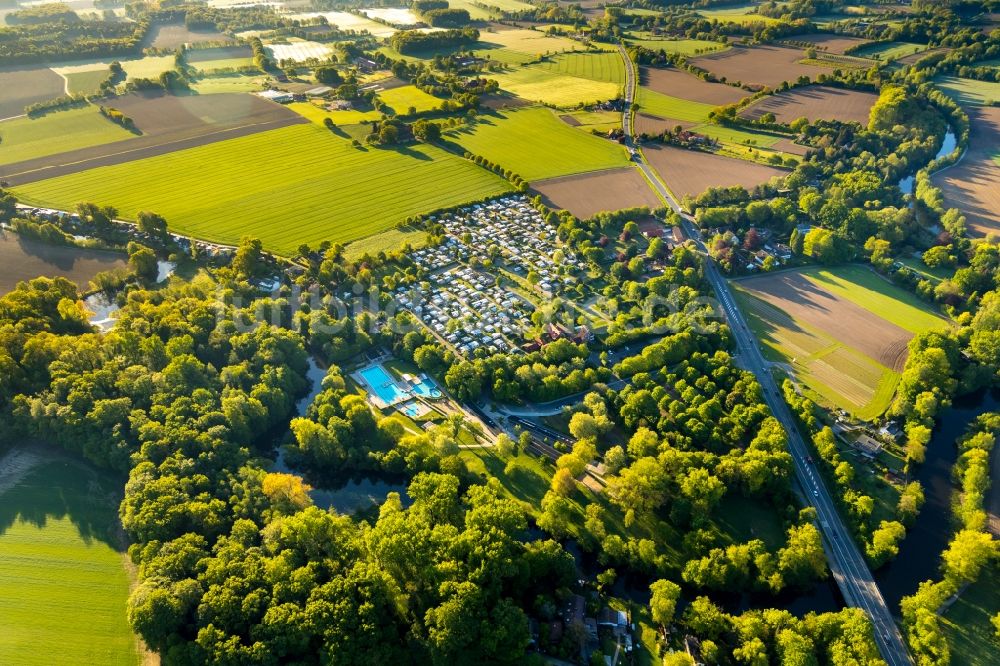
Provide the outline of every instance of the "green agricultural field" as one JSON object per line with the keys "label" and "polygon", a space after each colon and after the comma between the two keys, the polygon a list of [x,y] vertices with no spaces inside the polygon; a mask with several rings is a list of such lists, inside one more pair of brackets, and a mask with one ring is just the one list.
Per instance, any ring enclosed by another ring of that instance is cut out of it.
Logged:
{"label": "green agricultural field", "polygon": [[[90,60],[65,63],[57,67],[52,67],[53,71],[67,78],[72,86],[90,86],[95,80],[99,82],[107,77],[111,60]],[[126,79],[145,78],[155,79],[163,72],[174,68],[174,56],[148,56],[140,58],[124,59],[119,60],[126,75]]]}
{"label": "green agricultural field", "polygon": [[388,229],[406,217],[509,191],[509,185],[497,176],[437,147],[420,144],[399,148],[352,147],[349,140],[312,124],[287,127],[136,161],[36,182],[16,189],[22,199],[64,208],[85,200],[115,206],[126,219],[140,210],[153,210],[165,216],[175,231],[234,245],[246,235],[259,237],[270,250],[292,255],[301,243],[317,244],[324,240],[344,243]]}
{"label": "green agricultural field", "polygon": [[814,399],[828,406],[843,408],[865,420],[881,415],[891,402],[906,353],[906,344],[913,335],[928,330],[946,328],[949,322],[911,294],[891,284],[865,267],[846,266],[835,269],[813,269],[779,273],[738,281],[735,293],[748,317],[748,323],[762,342],[768,356],[794,374]]}
{"label": "green agricultural field", "polygon": [[0,122],[0,164],[10,164],[26,160],[123,140],[134,137],[133,133],[103,117],[94,105],[50,113],[38,118],[23,117]]}
{"label": "green agricultural field", "polygon": [[117,513],[122,482],[107,477],[82,464],[63,460],[44,460],[0,496],[0,621],[0,663],[21,665],[84,664],[136,665],[140,663],[139,645],[126,620],[126,604],[129,588],[123,545],[118,538],[119,527]]}
{"label": "green agricultural field", "polygon": [[567,75],[586,79],[623,85],[625,81],[625,75],[624,64],[619,53],[603,52],[601,53],[568,53],[551,56],[544,61],[530,67],[541,69],[557,74]]}
{"label": "green agricultural field", "polygon": [[706,40],[690,39],[667,39],[643,32],[632,32],[627,35],[627,41],[632,44],[656,51],[663,50],[670,54],[678,54],[691,56],[720,51],[730,47],[720,43]]}
{"label": "green agricultural field", "polygon": [[412,85],[401,86],[401,87],[384,90],[378,93],[378,97],[389,107],[393,109],[398,115],[406,114],[413,107],[417,113],[428,111],[438,110],[443,100],[433,96]]}
{"label": "green agricultural field", "polygon": [[529,181],[602,169],[625,166],[629,164],[625,151],[620,145],[597,137],[569,126],[548,109],[540,107],[530,107],[480,117],[478,122],[470,128],[452,131],[448,135],[464,149],[487,158],[518,174]]}
{"label": "green agricultural field", "polygon": [[989,105],[1000,101],[1000,83],[953,77],[941,77],[934,80],[935,84],[962,104]]}
{"label": "green agricultural field", "polygon": [[377,255],[381,252],[387,252],[396,250],[408,244],[415,249],[425,246],[427,242],[427,232],[419,229],[406,229],[392,228],[350,243],[344,249],[345,258],[350,261],[357,260],[366,254]]}
{"label": "green agricultural field", "polygon": [[774,23],[778,20],[755,13],[753,4],[722,7],[712,9],[702,8],[697,9],[698,14],[710,20],[714,19],[723,22],[744,24],[755,23]]}
{"label": "green agricultural field", "polygon": [[262,75],[225,74],[227,75],[211,76],[195,80],[190,86],[193,92],[203,95],[208,94],[251,92],[263,90],[266,78]]}
{"label": "green agricultural field", "polygon": [[209,72],[214,70],[227,69],[236,69],[253,65],[253,60],[249,58],[224,58],[220,59],[198,61],[191,64],[197,69],[203,72]]}
{"label": "green agricultural field", "polygon": [[529,65],[508,73],[503,73],[490,77],[496,79],[502,89],[526,100],[538,102],[558,107],[566,108],[615,98],[620,94],[621,86],[615,83],[603,82],[574,76],[558,74],[534,65]]}
{"label": "green agricultural field", "polygon": [[929,47],[926,45],[904,42],[874,42],[850,54],[857,57],[868,58],[888,62],[907,56],[927,50]]}
{"label": "green agricultural field", "polygon": [[702,103],[675,97],[656,92],[640,86],[637,100],[641,111],[646,113],[664,118],[697,123],[702,123],[708,120],[708,113],[715,107],[710,104]]}

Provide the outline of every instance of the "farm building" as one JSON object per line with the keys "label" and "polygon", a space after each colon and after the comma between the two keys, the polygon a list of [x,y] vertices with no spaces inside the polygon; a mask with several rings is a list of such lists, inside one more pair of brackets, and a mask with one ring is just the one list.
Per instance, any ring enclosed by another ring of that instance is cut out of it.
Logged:
{"label": "farm building", "polygon": [[294,96],[289,92],[274,90],[267,90],[255,93],[259,97],[282,104],[290,103],[294,100]]}
{"label": "farm building", "polygon": [[326,96],[332,92],[333,88],[329,86],[319,86],[305,91],[305,95],[308,97],[322,97]]}

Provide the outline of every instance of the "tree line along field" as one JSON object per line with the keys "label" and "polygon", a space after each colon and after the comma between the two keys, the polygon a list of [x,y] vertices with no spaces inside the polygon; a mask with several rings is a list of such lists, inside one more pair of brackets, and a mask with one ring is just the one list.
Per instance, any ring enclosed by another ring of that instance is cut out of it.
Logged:
{"label": "tree line along field", "polygon": [[528,107],[480,115],[473,126],[450,131],[446,135],[465,150],[484,157],[514,172],[529,181],[629,165],[624,148],[617,144],[569,126],[548,109],[541,107]]}
{"label": "tree line along field", "polygon": [[908,341],[919,332],[948,327],[948,321],[930,311],[927,305],[863,267],[847,266],[829,270],[817,268],[783,272],[738,280],[735,293],[748,316],[748,322],[772,358],[790,371],[824,404],[846,409],[859,418],[870,419],[881,415],[889,405],[906,358]]}
{"label": "tree line along field", "polygon": [[27,184],[14,190],[22,200],[68,209],[81,200],[115,206],[123,218],[131,218],[140,210],[153,210],[166,217],[174,231],[233,245],[246,235],[259,237],[267,248],[279,253],[293,254],[301,243],[319,244],[323,240],[344,243],[389,228],[406,217],[509,191],[507,182],[476,165],[435,146],[421,144],[399,149],[355,148],[347,141],[314,124],[296,125],[131,162],[99,168]]}
{"label": "tree line along field", "polygon": [[0,619],[0,663],[21,665],[74,664],[102,664],[129,666],[141,663],[138,642],[127,623],[125,614],[129,585],[117,513],[122,483],[66,457],[51,459],[49,454],[14,451],[0,457],[0,461],[17,480],[0,489]]}

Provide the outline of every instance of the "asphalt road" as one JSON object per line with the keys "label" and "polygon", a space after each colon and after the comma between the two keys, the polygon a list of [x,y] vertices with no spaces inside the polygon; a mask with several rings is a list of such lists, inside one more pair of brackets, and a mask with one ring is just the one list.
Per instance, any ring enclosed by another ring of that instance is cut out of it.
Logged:
{"label": "asphalt road", "polygon": [[[863,609],[872,620],[876,640],[882,656],[890,666],[901,666],[912,663],[901,634],[864,558],[841,519],[819,473],[809,461],[809,452],[763,356],[756,338],[747,326],[725,279],[708,256],[706,247],[688,217],[681,213],[679,205],[646,162],[640,151],[637,163],[651,185],[672,208],[683,216],[683,230],[703,255],[706,277],[715,291],[737,343],[737,358],[741,365],[754,373],[764,390],[764,397],[773,414],[782,424],[788,436],[788,447],[793,459],[797,481],[806,501],[816,509],[830,569],[848,604]],[[633,148],[631,107],[636,85],[634,68],[623,47],[618,46],[626,65],[625,106],[623,121],[627,148]]]}

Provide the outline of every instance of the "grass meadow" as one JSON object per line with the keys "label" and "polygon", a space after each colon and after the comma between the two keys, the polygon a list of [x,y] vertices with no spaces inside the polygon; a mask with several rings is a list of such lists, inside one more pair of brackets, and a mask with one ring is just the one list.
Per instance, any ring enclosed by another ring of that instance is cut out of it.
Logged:
{"label": "grass meadow", "polygon": [[125,555],[117,537],[117,511],[121,482],[101,475],[79,463],[62,460],[48,460],[42,462],[0,496],[0,626],[0,663],[11,665],[87,664],[134,665],[141,662],[137,640],[128,626],[125,615],[129,584],[125,568]]}
{"label": "grass meadow", "polygon": [[1000,83],[955,77],[942,77],[935,80],[937,86],[963,104],[988,105],[1000,101]]}
{"label": "grass meadow", "polygon": [[20,161],[133,138],[134,134],[102,116],[95,105],[80,108],[54,112],[37,118],[24,117],[0,122],[0,164],[12,164]]}
{"label": "grass meadow", "polygon": [[[845,409],[864,420],[880,416],[890,404],[899,378],[899,361],[911,336],[926,330],[946,328],[949,322],[911,294],[887,282],[865,267],[845,266],[832,269],[811,268],[793,273],[774,274],[737,282],[736,296],[748,316],[748,322],[772,359],[784,365],[823,404]],[[795,296],[787,287],[794,283]],[[791,282],[782,282],[783,277],[791,276]]]}
{"label": "grass meadow", "polygon": [[699,55],[710,52],[725,50],[728,46],[714,41],[694,39],[670,39],[643,32],[631,32],[626,35],[626,41],[632,44],[656,51],[663,50],[669,54],[679,54],[687,56]]}
{"label": "grass meadow", "polygon": [[493,174],[440,148],[422,144],[392,149],[352,147],[348,139],[314,125],[296,125],[119,165],[104,167],[29,184],[16,189],[21,199],[68,209],[81,200],[116,206],[126,220],[141,210],[153,210],[165,216],[173,230],[232,245],[245,235],[258,236],[271,251],[292,255],[301,243],[317,244],[324,240],[346,243],[390,228],[406,217],[509,191],[509,184]]}
{"label": "grass meadow", "polygon": [[377,96],[398,115],[407,114],[410,108],[414,108],[418,113],[440,109],[443,100],[433,96],[419,89],[412,84],[380,91]]}
{"label": "grass meadow", "polygon": [[710,104],[693,101],[656,92],[644,87],[639,87],[637,101],[642,112],[665,118],[695,123],[705,123],[708,119],[708,113],[715,107]]}
{"label": "grass meadow", "polygon": [[995,567],[985,567],[979,579],[964,589],[959,598],[944,614],[943,623],[951,652],[951,663],[957,666],[988,666],[995,663],[996,652],[986,647],[996,643],[996,630],[989,620],[1000,611],[1000,570]]}
{"label": "grass meadow", "polygon": [[629,165],[624,149],[618,144],[569,126],[548,109],[541,107],[529,107],[480,116],[475,124],[469,128],[451,131],[446,135],[466,150],[483,156],[513,171],[528,181]]}
{"label": "grass meadow", "polygon": [[885,62],[892,61],[907,56],[924,51],[928,49],[928,45],[905,42],[874,42],[852,53],[853,56],[878,60]]}

